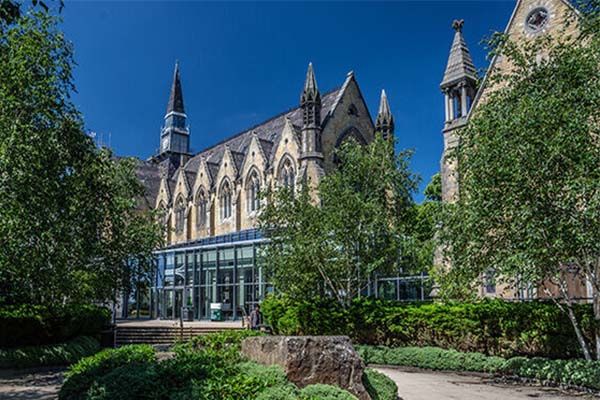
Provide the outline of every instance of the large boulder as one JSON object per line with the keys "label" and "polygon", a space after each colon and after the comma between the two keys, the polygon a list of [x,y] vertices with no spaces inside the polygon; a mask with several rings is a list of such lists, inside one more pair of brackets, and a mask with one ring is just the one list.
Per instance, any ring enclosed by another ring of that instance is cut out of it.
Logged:
{"label": "large boulder", "polygon": [[267,365],[275,364],[283,367],[289,380],[301,388],[311,384],[320,383],[338,386],[352,393],[361,400],[372,400],[363,385],[362,380],[364,369],[364,364],[359,356],[355,351],[348,337],[344,336],[259,336],[245,339],[242,343],[242,353],[250,359],[256,362]]}

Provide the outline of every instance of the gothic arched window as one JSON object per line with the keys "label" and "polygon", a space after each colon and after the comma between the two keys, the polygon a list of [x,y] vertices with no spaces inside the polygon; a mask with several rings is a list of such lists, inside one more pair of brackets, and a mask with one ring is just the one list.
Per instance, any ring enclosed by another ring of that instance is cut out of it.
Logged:
{"label": "gothic arched window", "polygon": [[279,180],[282,187],[289,189],[294,192],[295,184],[295,174],[294,167],[290,159],[286,158],[280,168],[280,175]]}
{"label": "gothic arched window", "polygon": [[247,209],[249,213],[257,211],[260,207],[259,190],[260,192],[260,181],[258,173],[254,168],[247,179],[246,187],[247,199]]}
{"label": "gothic arched window", "polygon": [[176,204],[175,213],[175,229],[177,233],[181,233],[184,229],[185,223],[185,205],[183,199],[179,197]]}
{"label": "gothic arched window", "polygon": [[220,195],[220,201],[221,219],[223,220],[231,217],[232,213],[232,191],[231,186],[228,180],[225,180],[221,186]]}
{"label": "gothic arched window", "polygon": [[207,203],[208,205],[207,197],[205,191],[201,188],[198,192],[196,200],[196,221],[197,227],[205,227],[207,222]]}

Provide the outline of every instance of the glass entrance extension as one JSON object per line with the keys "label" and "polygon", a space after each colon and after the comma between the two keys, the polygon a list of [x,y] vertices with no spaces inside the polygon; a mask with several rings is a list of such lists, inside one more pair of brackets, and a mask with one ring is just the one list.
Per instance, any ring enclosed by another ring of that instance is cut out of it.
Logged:
{"label": "glass entrance extension", "polygon": [[185,247],[157,252],[157,273],[152,284],[151,298],[155,300],[151,307],[151,318],[172,319],[186,318],[186,314],[182,315],[182,309],[186,308],[194,320],[211,319],[211,303],[220,303],[223,320],[236,320],[248,315],[253,307],[261,301],[266,293],[272,290],[266,283],[262,269],[257,260],[257,252],[260,253],[260,242],[243,242],[236,244],[211,246]]}
{"label": "glass entrance extension", "polygon": [[[172,320],[182,318],[187,319],[206,320],[211,318],[211,304],[220,303],[223,318],[227,320],[240,319],[249,314],[253,307],[264,299],[265,295],[273,290],[261,267],[264,262],[261,257],[261,247],[265,241],[257,230],[249,230],[226,235],[206,238],[191,242],[175,245],[155,253],[157,267],[150,280],[137,283],[131,293],[124,295],[120,311],[115,310],[119,318],[156,318]],[[398,301],[427,301],[431,299],[430,295],[433,283],[426,274],[407,276],[399,274],[395,276],[374,277],[363,295]]]}

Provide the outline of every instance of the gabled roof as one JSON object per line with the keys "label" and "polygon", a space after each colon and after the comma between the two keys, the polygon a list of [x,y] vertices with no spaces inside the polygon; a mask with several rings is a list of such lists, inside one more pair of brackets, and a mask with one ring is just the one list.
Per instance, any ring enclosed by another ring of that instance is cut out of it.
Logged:
{"label": "gabled roof", "polygon": [[[471,108],[471,110],[475,110],[481,98],[481,97],[487,86],[490,76],[493,71],[493,68],[496,63],[498,59],[499,54],[497,52],[493,57],[487,69],[480,86],[474,99]],[[503,32],[506,36],[509,33],[512,27],[515,22],[516,15],[519,8],[525,0],[517,0],[517,1],[513,10],[510,18]],[[575,13],[578,17],[581,16],[581,13],[570,0],[559,0]],[[468,115],[469,120],[473,114],[471,111]]]}
{"label": "gabled roof", "polygon": [[[282,131],[285,124],[285,119],[289,118],[293,125],[298,126],[302,126],[302,109],[298,107],[282,113],[216,144],[196,154],[185,164],[184,169],[191,171],[197,171],[201,157],[205,157],[208,165],[216,165],[215,171],[217,170],[225,151],[225,146],[229,146],[235,161],[236,167],[240,168],[244,156],[252,139],[253,132],[255,132],[268,160],[272,159],[272,154],[275,149],[275,143],[278,143]],[[325,119],[329,112],[333,110],[333,105],[341,89],[335,89],[322,96],[322,102],[321,123],[323,124]],[[216,171],[213,176],[216,176]]]}

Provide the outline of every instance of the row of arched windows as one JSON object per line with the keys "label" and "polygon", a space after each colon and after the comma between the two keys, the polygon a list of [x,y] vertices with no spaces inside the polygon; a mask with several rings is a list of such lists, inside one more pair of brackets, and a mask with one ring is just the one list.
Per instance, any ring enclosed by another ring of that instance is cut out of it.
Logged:
{"label": "row of arched windows", "polygon": [[[246,211],[249,213],[257,212],[261,206],[260,192],[261,188],[261,182],[259,174],[257,170],[253,168],[247,177],[245,189],[246,193]],[[229,179],[225,178],[221,184],[219,191],[219,215],[222,222],[233,215],[233,190],[232,185]],[[202,187],[197,193],[195,206],[196,208],[196,224],[198,228],[205,228],[208,224],[209,195]],[[294,191],[296,177],[294,165],[290,159],[286,158],[282,163],[279,172],[278,181],[281,186]],[[185,202],[182,197],[178,197],[174,210],[175,224],[175,231],[179,233],[183,232],[185,228],[187,211]],[[159,207],[164,208],[164,204]]]}

